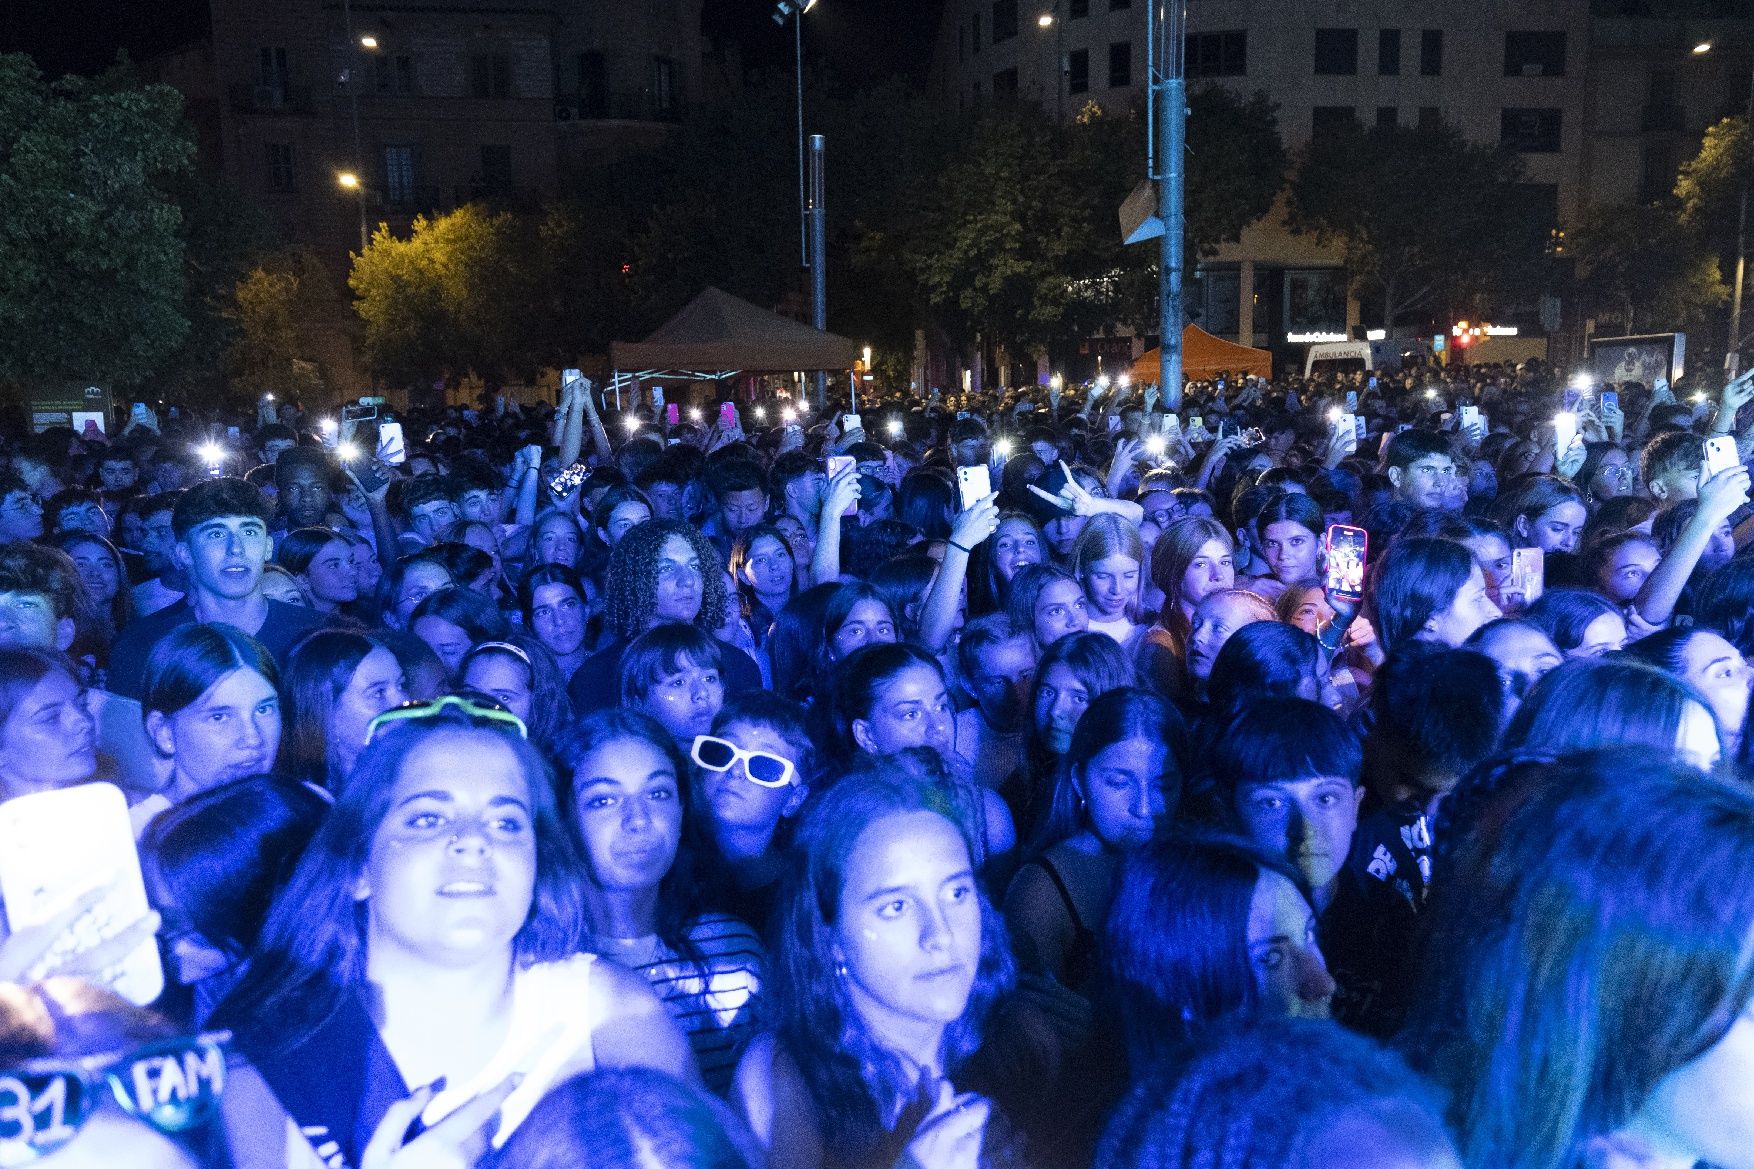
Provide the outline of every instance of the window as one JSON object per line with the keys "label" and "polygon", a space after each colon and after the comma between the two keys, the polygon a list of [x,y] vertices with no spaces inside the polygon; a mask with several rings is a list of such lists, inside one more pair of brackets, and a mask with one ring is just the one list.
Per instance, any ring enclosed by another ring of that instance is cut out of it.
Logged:
{"label": "window", "polygon": [[1072,94],[1082,94],[1088,92],[1090,83],[1089,70],[1089,52],[1086,48],[1068,52],[1066,69],[1067,77],[1067,93]]}
{"label": "window", "polygon": [[1421,106],[1418,111],[1417,120],[1417,128],[1423,131],[1433,131],[1441,127],[1442,123],[1440,108],[1436,106]]}
{"label": "window", "polygon": [[1356,109],[1351,106],[1316,106],[1312,112],[1312,136],[1330,135],[1345,132],[1356,127]]}
{"label": "window", "polygon": [[1018,28],[1018,7],[1017,0],[994,0],[992,7],[992,43],[996,45],[1016,37]]}
{"label": "window", "polygon": [[1019,74],[1016,66],[993,73],[992,81],[992,91],[995,97],[1015,97],[1019,87]]}
{"label": "window", "polygon": [[1378,128],[1394,128],[1398,122],[1398,114],[1397,107],[1390,106],[1376,108],[1375,123]]}
{"label": "window", "polygon": [[485,144],[480,147],[480,188],[486,194],[502,194],[512,190],[512,154],[510,145],[496,144]]}
{"label": "window", "polygon": [[580,117],[601,118],[608,115],[610,103],[605,55],[599,51],[588,51],[579,54],[579,81]]}
{"label": "window", "polygon": [[656,55],[652,59],[652,113],[660,119],[672,118],[677,112],[676,77],[675,63],[672,59]]}
{"label": "window", "polygon": [[284,106],[289,85],[288,53],[284,47],[264,47],[259,50],[258,105]]}
{"label": "window", "polygon": [[1069,0],[1068,19],[1079,19],[1089,16],[1089,0]]}
{"label": "window", "polygon": [[978,56],[981,50],[981,15],[977,12],[971,17],[971,31],[972,53]]}
{"label": "window", "polygon": [[296,175],[294,163],[294,148],[292,144],[266,143],[267,185],[272,192],[289,193],[296,191]]}
{"label": "window", "polygon": [[1505,108],[1502,112],[1501,125],[1501,143],[1513,150],[1525,153],[1555,153],[1561,150],[1561,109],[1547,109]]}
{"label": "window", "polygon": [[1395,76],[1400,74],[1401,42],[1400,29],[1381,29],[1379,33],[1378,71],[1382,76]]}
{"label": "window", "polygon": [[1131,86],[1131,41],[1113,42],[1109,47],[1109,71],[1108,82],[1109,88],[1126,88]]}
{"label": "window", "polygon": [[1420,71],[1422,76],[1439,76],[1442,72],[1443,50],[1443,30],[1426,29],[1421,32],[1420,63]]}
{"label": "window", "polygon": [[381,94],[410,95],[415,92],[415,73],[413,56],[406,54],[380,54],[375,60],[377,92]]}
{"label": "window", "polygon": [[1559,77],[1565,75],[1566,35],[1564,31],[1512,31],[1505,34],[1504,75],[1508,77]]}
{"label": "window", "polygon": [[1241,76],[1246,74],[1247,34],[1245,30],[1238,30],[1187,35],[1186,40],[1186,76],[1190,78]]}
{"label": "window", "polygon": [[1317,28],[1315,32],[1314,72],[1318,75],[1353,75],[1357,73],[1358,34],[1356,29]]}
{"label": "window", "polygon": [[476,54],[470,58],[470,93],[474,98],[506,98],[512,96],[511,75],[511,57],[505,54]]}
{"label": "window", "polygon": [[414,202],[415,172],[414,147],[406,145],[384,146],[384,178],[383,189],[386,202],[394,206],[409,206]]}

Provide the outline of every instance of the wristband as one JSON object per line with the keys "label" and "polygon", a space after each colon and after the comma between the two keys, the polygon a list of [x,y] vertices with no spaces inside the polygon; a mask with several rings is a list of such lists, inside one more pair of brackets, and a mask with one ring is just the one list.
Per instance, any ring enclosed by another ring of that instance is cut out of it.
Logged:
{"label": "wristband", "polygon": [[972,555],[972,549],[964,546],[952,540],[947,539],[948,545],[962,552],[966,555]]}

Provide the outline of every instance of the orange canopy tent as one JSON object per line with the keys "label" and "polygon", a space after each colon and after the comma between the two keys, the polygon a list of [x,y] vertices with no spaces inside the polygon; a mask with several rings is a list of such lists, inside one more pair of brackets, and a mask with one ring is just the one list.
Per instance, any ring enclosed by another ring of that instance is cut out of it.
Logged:
{"label": "orange canopy tent", "polygon": [[[1267,351],[1225,341],[1191,324],[1185,326],[1182,341],[1184,378],[1191,381],[1211,379],[1222,371],[1234,376],[1251,374],[1264,378],[1271,378],[1271,354]],[[1161,350],[1154,348],[1142,355],[1134,364],[1131,371],[1132,380],[1137,384],[1155,383],[1159,380]]]}

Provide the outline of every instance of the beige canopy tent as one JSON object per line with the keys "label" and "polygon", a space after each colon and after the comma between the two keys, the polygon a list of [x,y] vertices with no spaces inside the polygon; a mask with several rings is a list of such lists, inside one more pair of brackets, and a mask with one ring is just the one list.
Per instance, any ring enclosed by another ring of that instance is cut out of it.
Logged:
{"label": "beige canopy tent", "polygon": [[[1223,372],[1236,376],[1252,374],[1264,378],[1271,378],[1271,354],[1267,351],[1225,341],[1191,324],[1183,328],[1183,371],[1185,379],[1192,381],[1208,380]],[[1160,375],[1160,349],[1154,348],[1145,353],[1134,364],[1130,375],[1136,384],[1156,383]]]}
{"label": "beige canopy tent", "polygon": [[856,364],[858,348],[855,342],[771,312],[710,286],[642,342],[613,342],[610,352],[615,371],[633,373],[637,381],[673,377],[705,380],[740,372],[770,373],[795,371],[850,370]]}

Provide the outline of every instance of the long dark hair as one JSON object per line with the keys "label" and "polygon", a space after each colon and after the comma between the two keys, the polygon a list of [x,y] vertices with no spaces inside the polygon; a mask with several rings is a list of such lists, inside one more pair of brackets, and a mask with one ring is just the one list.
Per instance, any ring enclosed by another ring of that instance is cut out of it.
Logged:
{"label": "long dark hair", "polygon": [[[848,864],[861,836],[875,823],[890,816],[925,811],[944,817],[959,833],[972,861],[981,847],[946,789],[912,778],[904,770],[876,767],[853,773],[820,795],[807,809],[795,841],[797,865],[783,887],[777,908],[778,935],[775,955],[777,1030],[781,1044],[800,1070],[819,1117],[826,1147],[842,1154],[867,1149],[880,1141],[915,1088],[905,1060],[879,1044],[859,1015],[848,990],[848,980],[837,974],[839,906]],[[1002,919],[977,881],[982,930],[980,959],[966,1010],[945,1032],[944,1072],[953,1077],[978,1048],[991,1010],[1011,990],[1016,973]]]}
{"label": "long dark hair", "polygon": [[1087,768],[1097,754],[1118,743],[1139,739],[1162,744],[1168,752],[1169,780],[1165,794],[1166,818],[1174,818],[1186,776],[1187,729],[1177,709],[1155,692],[1134,687],[1123,687],[1097,696],[1080,717],[1031,849],[1037,854],[1074,835],[1083,825]]}
{"label": "long dark hair", "polygon": [[334,706],[364,659],[376,648],[387,648],[382,641],[367,632],[345,629],[318,629],[297,642],[289,658],[282,690],[284,702],[282,759],[293,776],[334,790],[342,777],[331,774],[329,743]]}
{"label": "long dark hair", "polygon": [[1470,550],[1462,544],[1443,539],[1407,538],[1395,541],[1377,564],[1371,590],[1371,606],[1378,634],[1385,650],[1391,652],[1404,643],[1416,639],[1428,620],[1451,605],[1477,565]]}
{"label": "long dark hair", "polygon": [[234,1031],[248,1049],[282,1052],[292,1050],[330,1018],[348,996],[365,985],[367,906],[354,898],[354,888],[367,863],[377,830],[389,811],[396,780],[410,752],[432,734],[484,736],[512,751],[526,780],[536,844],[536,880],[529,914],[514,941],[514,961],[524,965],[563,958],[581,950],[582,866],[555,801],[552,774],[538,751],[521,737],[451,711],[386,727],[364,750],[332,809],[270,912],[246,976],[215,1012],[215,1020]]}
{"label": "long dark hair", "polygon": [[1452,1118],[1468,1169],[1569,1169],[1586,1163],[1588,1143],[1624,1128],[1666,1076],[1718,1044],[1754,997],[1754,967],[1746,953],[1754,923],[1754,884],[1724,877],[1754,869],[1754,797],[1646,752],[1618,751],[1584,755],[1524,771],[1502,790],[1455,856],[1451,880],[1438,885],[1431,905],[1429,952],[1444,959],[1428,964],[1402,1049],[1452,1093]]}

